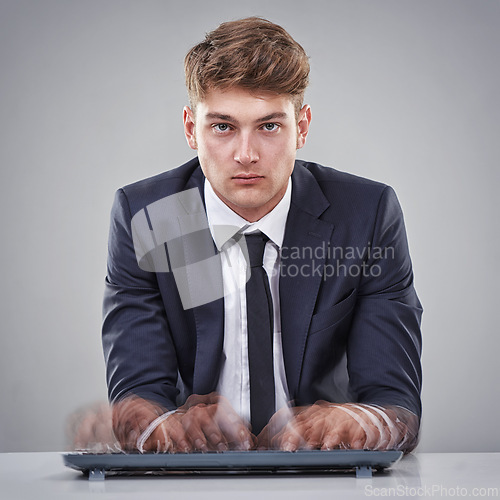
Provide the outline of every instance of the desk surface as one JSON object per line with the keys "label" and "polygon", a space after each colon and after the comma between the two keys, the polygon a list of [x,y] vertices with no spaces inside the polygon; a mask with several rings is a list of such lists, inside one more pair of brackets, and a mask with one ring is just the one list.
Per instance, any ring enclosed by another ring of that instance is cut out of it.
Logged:
{"label": "desk surface", "polygon": [[28,499],[39,499],[96,498],[94,494],[103,495],[107,499],[141,498],[148,499],[171,498],[232,500],[241,499],[264,500],[268,498],[275,500],[290,499],[310,500],[314,498],[367,498],[371,497],[428,498],[453,497],[500,498],[500,453],[471,453],[455,454],[423,453],[407,456],[387,472],[375,474],[372,479],[356,479],[353,474],[344,474],[301,476],[297,475],[247,476],[227,476],[111,477],[104,481],[90,482],[79,472],[66,468],[59,453],[12,453],[0,454],[0,498],[5,500]]}

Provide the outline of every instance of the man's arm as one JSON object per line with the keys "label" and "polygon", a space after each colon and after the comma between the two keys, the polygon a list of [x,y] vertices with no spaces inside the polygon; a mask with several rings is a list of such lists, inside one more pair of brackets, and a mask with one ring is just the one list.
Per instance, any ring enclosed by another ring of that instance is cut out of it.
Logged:
{"label": "man's arm", "polygon": [[413,276],[402,212],[394,191],[386,186],[380,197],[370,240],[371,246],[367,253],[357,290],[357,297],[346,345],[350,392],[355,396],[351,403],[318,402],[310,407],[295,409],[293,415],[277,415],[259,439],[259,445],[292,450],[302,447],[328,449],[334,447],[385,449],[390,447],[409,451],[417,445],[421,405],[420,401],[421,379],[420,355],[421,351],[420,321],[422,309],[413,286]]}
{"label": "man's arm", "polygon": [[420,325],[422,308],[413,286],[413,273],[402,212],[395,193],[390,187],[386,187],[380,199],[372,239],[372,247],[365,264],[366,271],[360,283],[356,305],[347,344],[347,357],[350,386],[359,403],[384,407],[395,423],[403,422],[411,435],[405,442],[406,448],[416,445],[421,409],[420,397],[422,378],[420,357],[421,353],[421,338]]}
{"label": "man's arm", "polygon": [[159,290],[155,273],[141,270],[137,264],[131,232],[131,214],[127,198],[123,190],[119,190],[116,195],[112,210],[108,250],[108,262],[104,296],[102,338],[106,364],[109,398],[114,403],[131,394],[150,400],[167,409],[175,409],[176,399],[177,361],[163,302]]}

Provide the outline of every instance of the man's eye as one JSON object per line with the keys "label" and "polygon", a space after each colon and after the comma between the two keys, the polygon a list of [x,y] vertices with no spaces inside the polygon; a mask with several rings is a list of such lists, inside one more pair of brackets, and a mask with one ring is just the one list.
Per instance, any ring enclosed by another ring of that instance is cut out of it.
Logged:
{"label": "man's eye", "polygon": [[273,131],[277,129],[278,127],[279,126],[275,123],[267,123],[265,124],[264,125],[264,129],[268,131]]}
{"label": "man's eye", "polygon": [[229,125],[225,123],[218,123],[220,124],[215,124],[213,127],[216,131],[221,132],[227,132],[225,131],[229,130]]}

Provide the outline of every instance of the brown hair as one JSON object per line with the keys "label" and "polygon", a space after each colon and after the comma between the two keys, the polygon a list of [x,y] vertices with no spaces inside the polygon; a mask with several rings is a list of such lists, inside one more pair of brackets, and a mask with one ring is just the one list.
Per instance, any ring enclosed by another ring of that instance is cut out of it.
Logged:
{"label": "brown hair", "polygon": [[265,91],[281,94],[288,94],[293,101],[297,116],[302,104],[305,90],[308,84],[309,66],[308,58],[303,48],[282,27],[262,18],[251,17],[223,23],[213,31],[207,34],[204,41],[193,47],[186,55],[184,64],[187,90],[193,111],[198,102],[202,100],[211,89],[226,89],[237,86],[253,91]]}

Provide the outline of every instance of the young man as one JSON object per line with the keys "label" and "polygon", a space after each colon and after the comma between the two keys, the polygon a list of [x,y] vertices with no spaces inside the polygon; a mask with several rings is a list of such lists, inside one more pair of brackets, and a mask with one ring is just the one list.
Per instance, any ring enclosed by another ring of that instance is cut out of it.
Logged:
{"label": "young man", "polygon": [[184,129],[188,144],[199,156],[176,169],[118,190],[112,214],[104,307],[103,339],[115,435],[124,447],[145,450],[176,451],[242,449],[273,447],[292,451],[299,448],[399,448],[409,452],[416,444],[421,410],[420,321],[422,309],[416,296],[402,213],[391,187],[296,159],[296,151],[306,143],[312,111],[303,101],[310,67],[304,50],[282,27],[256,17],[222,24],[186,55],[185,68],[190,107],[184,107]]}

